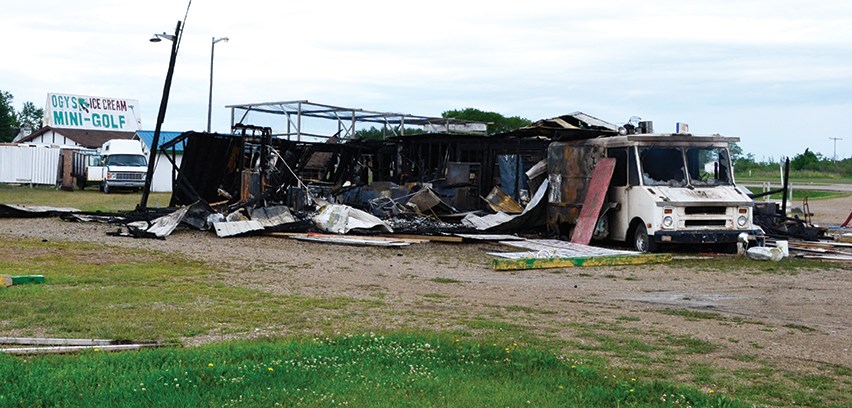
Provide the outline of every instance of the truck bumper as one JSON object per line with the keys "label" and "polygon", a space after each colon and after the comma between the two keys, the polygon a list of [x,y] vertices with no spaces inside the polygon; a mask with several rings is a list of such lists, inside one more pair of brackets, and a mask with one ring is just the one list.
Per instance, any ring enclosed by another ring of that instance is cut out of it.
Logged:
{"label": "truck bumper", "polygon": [[144,180],[140,181],[118,180],[110,180],[105,182],[112,188],[143,188],[145,184]]}
{"label": "truck bumper", "polygon": [[656,243],[707,244],[713,244],[736,243],[739,235],[744,232],[748,234],[750,241],[762,241],[764,237],[758,229],[752,230],[712,230],[690,231],[659,231],[655,232],[653,238]]}

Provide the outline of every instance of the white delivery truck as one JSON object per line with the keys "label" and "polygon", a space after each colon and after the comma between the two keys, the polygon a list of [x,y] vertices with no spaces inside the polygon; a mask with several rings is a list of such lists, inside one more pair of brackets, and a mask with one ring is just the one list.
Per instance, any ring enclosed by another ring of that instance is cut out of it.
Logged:
{"label": "white delivery truck", "polygon": [[661,244],[702,244],[718,246],[727,251],[736,251],[738,236],[745,232],[752,241],[762,239],[761,231],[753,225],[753,201],[734,181],[728,144],[740,139],[720,136],[695,136],[687,134],[632,134],[553,143],[548,147],[548,175],[551,191],[548,207],[548,226],[564,233],[576,224],[583,198],[596,163],[603,158],[615,158],[615,165],[606,201],[595,231],[595,238],[605,238],[627,242],[641,252],[654,252]]}
{"label": "white delivery truck", "polygon": [[115,139],[104,143],[101,149],[102,165],[102,191],[109,193],[118,189],[142,190],[147,172],[147,159],[144,153],[141,142],[137,140]]}

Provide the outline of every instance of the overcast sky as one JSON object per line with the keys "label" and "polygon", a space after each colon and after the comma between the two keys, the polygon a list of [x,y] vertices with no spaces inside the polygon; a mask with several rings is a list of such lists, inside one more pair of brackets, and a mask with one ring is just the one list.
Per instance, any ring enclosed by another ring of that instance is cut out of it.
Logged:
{"label": "overcast sky", "polygon": [[[211,38],[227,36],[231,41],[215,45],[213,131],[227,132],[231,115],[224,105],[254,102],[300,100],[371,110],[438,116],[445,110],[472,107],[535,120],[580,111],[620,125],[634,115],[653,122],[657,132],[673,132],[677,121],[688,123],[693,133],[740,136],[743,149],[759,159],[801,153],[806,148],[832,157],[836,136],[838,158],[852,157],[852,1],[582,1],[448,1],[410,2],[388,1],[317,1],[311,2],[194,0],[191,5],[179,54],[164,130],[205,130],[206,124]],[[187,2],[170,0],[123,2],[90,0],[12,1],[2,6],[0,22],[6,37],[0,44],[0,89],[12,93],[17,111],[28,100],[43,108],[48,92],[140,100],[143,128],[154,129],[169,57],[170,42],[149,43],[152,33],[173,32],[177,21],[183,21]]]}

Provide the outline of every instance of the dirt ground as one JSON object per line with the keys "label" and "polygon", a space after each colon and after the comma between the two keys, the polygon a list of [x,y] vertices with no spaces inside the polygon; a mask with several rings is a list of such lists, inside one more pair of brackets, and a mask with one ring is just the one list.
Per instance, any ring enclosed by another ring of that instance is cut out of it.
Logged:
{"label": "dirt ground", "polygon": [[[179,231],[163,241],[112,237],[104,234],[116,227],[91,223],[69,223],[54,219],[1,219],[0,234],[7,236],[106,243],[112,245],[182,253],[189,257],[228,266],[233,272],[233,283],[274,293],[313,296],[379,299],[400,318],[375,322],[378,327],[391,328],[415,324],[425,328],[452,329],[459,323],[450,317],[480,313],[512,315],[514,321],[568,339],[575,337],[571,324],[592,319],[599,324],[616,323],[631,328],[696,337],[719,346],[718,351],[697,357],[717,364],[737,366],[736,355],[753,355],[782,367],[815,367],[821,364],[838,364],[852,369],[852,268],[830,268],[781,273],[756,273],[752,270],[716,270],[692,267],[680,269],[667,264],[623,267],[604,267],[498,272],[491,269],[486,251],[504,249],[494,244],[417,244],[406,248],[376,249],[301,242],[279,237],[253,237],[221,239],[209,232]],[[835,225],[842,223],[852,208],[852,198],[811,202],[816,224]],[[718,313],[722,318],[689,319],[670,310],[681,310]],[[406,310],[431,311],[408,321]],[[515,313],[511,310],[537,310],[543,313]]]}

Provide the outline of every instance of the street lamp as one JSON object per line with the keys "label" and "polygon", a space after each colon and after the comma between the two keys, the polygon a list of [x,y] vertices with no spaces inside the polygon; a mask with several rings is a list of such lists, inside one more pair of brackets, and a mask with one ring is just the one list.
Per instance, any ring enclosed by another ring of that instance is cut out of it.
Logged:
{"label": "street lamp", "polygon": [[153,42],[159,42],[163,40],[163,39],[171,41],[172,41],[176,40],[174,35],[169,35],[164,32],[161,34],[154,34],[150,40],[148,41]]}
{"label": "street lamp", "polygon": [[159,109],[158,116],[150,149],[147,173],[140,202],[137,207],[137,211],[145,211],[147,208],[147,203],[150,191],[153,175],[155,169],[156,153],[158,146],[161,129],[164,119],[167,107],[177,54],[181,37],[181,21],[177,21],[174,35],[162,34],[156,34],[149,40],[152,42],[159,42],[163,39],[172,41],[170,59]]}
{"label": "street lamp", "polygon": [[207,133],[211,132],[212,101],[213,77],[213,65],[215,44],[222,41],[226,42],[230,41],[228,37],[217,38],[212,37],[211,48],[210,71],[209,93],[208,106],[207,129]]}

